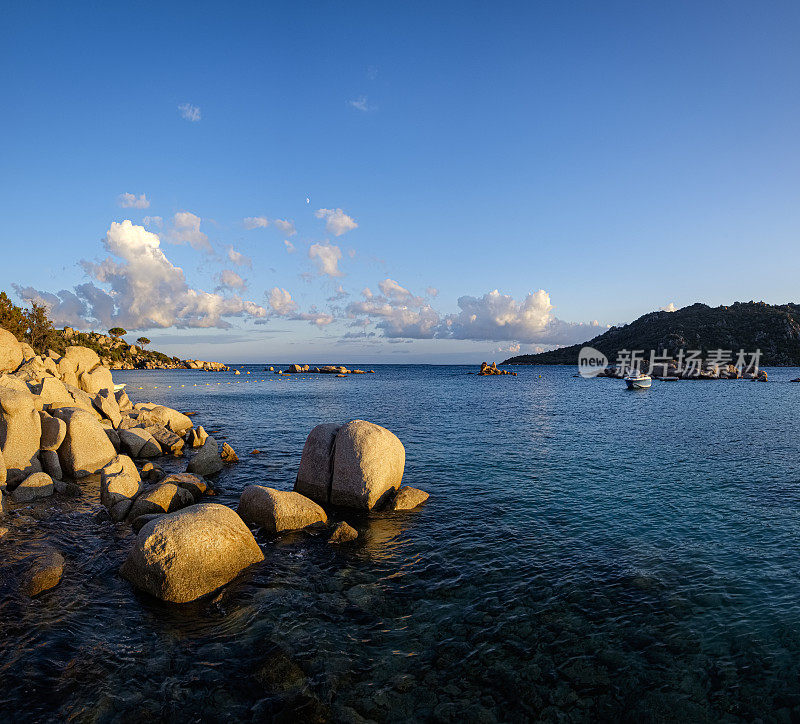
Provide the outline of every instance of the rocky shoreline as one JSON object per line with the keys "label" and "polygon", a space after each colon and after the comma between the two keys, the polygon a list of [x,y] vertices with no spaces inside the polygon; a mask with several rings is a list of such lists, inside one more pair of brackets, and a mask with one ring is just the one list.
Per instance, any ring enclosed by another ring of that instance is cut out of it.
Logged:
{"label": "rocky shoreline", "polygon": [[[216,476],[239,458],[227,442],[221,445],[187,415],[162,405],[131,401],[124,389],[115,389],[111,372],[94,350],[76,345],[67,346],[63,354],[36,355],[33,349],[0,327],[0,519],[6,511],[10,527],[0,527],[0,537],[13,543],[15,527],[31,523],[26,507],[54,495],[80,495],[82,484],[99,480],[101,508],[96,515],[124,526],[131,538],[130,552],[119,573],[138,589],[166,602],[190,602],[218,590],[265,556],[252,532],[258,528],[274,535],[309,528],[326,530],[332,545],[356,540],[359,532],[345,520],[329,526],[330,511],[405,511],[419,507],[429,494],[402,484],[406,449],[391,431],[364,420],[320,424],[309,433],[301,456],[294,491],[283,491],[255,484],[245,486],[236,509],[213,502]],[[57,547],[47,547],[15,567],[13,575],[22,594],[33,597],[59,584],[66,562]],[[183,473],[167,473],[158,465],[163,456],[181,457],[194,450]]]}

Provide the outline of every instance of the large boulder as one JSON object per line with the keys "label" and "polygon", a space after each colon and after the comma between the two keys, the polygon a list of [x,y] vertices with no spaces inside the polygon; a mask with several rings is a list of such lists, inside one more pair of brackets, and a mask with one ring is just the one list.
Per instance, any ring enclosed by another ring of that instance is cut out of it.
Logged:
{"label": "large boulder", "polygon": [[19,392],[6,387],[0,387],[0,448],[9,474],[8,479],[9,485],[23,479],[33,472],[39,472],[41,469],[38,457],[41,435],[41,422],[34,398],[29,392]]}
{"label": "large boulder", "polygon": [[16,503],[23,503],[32,501],[38,499],[52,496],[54,492],[54,485],[53,480],[47,473],[41,472],[37,472],[32,474],[23,480],[14,490],[11,494],[12,500]]}
{"label": "large boulder", "polygon": [[119,426],[122,418],[118,403],[112,391],[106,389],[102,390],[93,398],[92,403],[95,409],[103,415],[103,417],[110,421],[115,428]]}
{"label": "large boulder", "polygon": [[14,335],[5,329],[0,328],[0,371],[6,371],[11,372],[17,369],[23,361],[24,357],[22,348]]}
{"label": "large boulder", "polygon": [[143,515],[157,513],[171,513],[194,503],[194,498],[189,491],[172,483],[162,483],[142,492],[134,501],[128,515],[131,520]]}
{"label": "large boulder", "polygon": [[116,457],[116,451],[105,432],[104,428],[92,414],[78,408],[60,408],[53,410],[53,415],[64,421],[67,426],[66,436],[58,451],[62,471],[69,477],[80,478],[99,472],[106,464]]}
{"label": "large boulder", "polygon": [[192,457],[187,466],[187,472],[194,473],[203,476],[208,476],[219,472],[223,469],[224,465],[219,453],[219,448],[215,439],[209,436],[198,452]]}
{"label": "large boulder", "polygon": [[151,458],[161,455],[161,448],[159,444],[150,433],[141,428],[132,428],[130,429],[119,429],[118,432],[122,449],[126,451],[131,457],[138,458]]}
{"label": "large boulder", "polygon": [[80,388],[93,397],[103,390],[109,390],[113,393],[113,389],[114,385],[111,372],[109,368],[101,366],[97,366],[92,370],[79,373],[78,378]]}
{"label": "large boulder", "polygon": [[57,451],[66,436],[67,426],[64,421],[45,412],[42,411],[38,413],[41,421],[41,430],[40,449],[47,451]]}
{"label": "large boulder", "polygon": [[75,359],[69,359],[65,356],[58,359],[56,363],[60,379],[67,385],[78,387],[79,383],[77,370],[79,369]]}
{"label": "large boulder", "polygon": [[125,412],[132,410],[133,406],[125,390],[121,389],[114,393],[120,411]]}
{"label": "large boulder", "polygon": [[159,444],[164,453],[171,453],[177,455],[181,454],[185,443],[183,438],[160,424],[150,424],[143,429],[151,435]]}
{"label": "large boulder", "polygon": [[[34,356],[23,363],[14,374],[28,383],[36,383],[42,380],[43,378],[57,374],[57,370],[53,361],[48,358],[44,358]],[[46,359],[49,365],[45,364]]]}
{"label": "large boulder", "polygon": [[251,526],[258,526],[271,533],[301,529],[319,523],[327,523],[327,516],[324,509],[308,498],[296,492],[282,491],[260,485],[248,485],[241,495],[237,511],[244,521]]}
{"label": "large boulder", "polygon": [[88,348],[80,346],[70,346],[66,348],[64,356],[69,366],[73,369],[78,376],[82,373],[91,371],[96,367],[100,365],[100,359],[96,352]]}
{"label": "large boulder", "polygon": [[[112,518],[119,520],[123,519],[130,509],[134,498],[138,495],[141,489],[141,477],[132,459],[124,455],[119,455],[101,469],[101,480],[100,495],[101,503],[110,511],[114,511]],[[117,505],[126,501],[128,505]]]}
{"label": "large boulder", "polygon": [[387,501],[401,484],[405,461],[405,449],[399,439],[387,429],[363,420],[354,420],[345,424],[336,435],[330,502],[335,505],[365,510],[371,510]]}
{"label": "large boulder", "polygon": [[294,487],[295,491],[323,504],[329,504],[333,469],[333,456],[334,444],[340,425],[332,423],[326,423],[315,426],[308,436],[304,446]]}
{"label": "large boulder", "polygon": [[74,399],[63,382],[55,377],[45,377],[31,388],[31,392],[39,396],[43,404],[53,407],[64,407],[77,406]]}
{"label": "large boulder", "polygon": [[141,411],[151,423],[163,425],[179,435],[183,435],[194,426],[189,417],[173,409],[160,405],[154,405],[139,403],[133,407]]}
{"label": "large boulder", "polygon": [[232,580],[247,567],[263,560],[263,555],[250,531],[238,515],[231,508],[214,503],[193,505],[180,512],[160,517],[149,522],[139,531],[131,551],[120,572],[127,579],[137,587],[162,600],[179,603],[191,601],[214,591]]}

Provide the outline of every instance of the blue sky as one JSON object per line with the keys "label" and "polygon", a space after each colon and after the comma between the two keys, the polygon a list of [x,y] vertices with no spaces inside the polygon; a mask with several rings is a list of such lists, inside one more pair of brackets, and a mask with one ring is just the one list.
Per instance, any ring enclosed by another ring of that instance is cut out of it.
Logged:
{"label": "blue sky", "polygon": [[155,347],[176,354],[231,361],[476,362],[589,338],[605,327],[671,304],[800,301],[796,275],[800,221],[800,5],[786,2],[523,2],[519,3],[140,3],[116,4],[6,3],[0,19],[4,112],[0,113],[3,289],[50,302],[60,322],[104,330],[114,322],[152,338]]}

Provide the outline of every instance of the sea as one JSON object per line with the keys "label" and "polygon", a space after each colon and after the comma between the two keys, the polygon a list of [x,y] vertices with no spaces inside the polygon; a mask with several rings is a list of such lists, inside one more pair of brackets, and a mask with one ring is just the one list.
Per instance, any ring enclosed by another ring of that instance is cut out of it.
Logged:
{"label": "sea", "polygon": [[[361,515],[336,510],[332,517],[356,526],[360,536],[352,543],[332,546],[321,531],[256,536],[266,558],[216,594],[184,606],[163,603],[133,589],[117,572],[134,540],[129,524],[114,524],[102,513],[97,480],[86,480],[79,495],[8,507],[0,550],[4,579],[0,592],[0,721],[138,722],[159,721],[514,722],[541,721],[795,721],[800,719],[800,383],[800,368],[767,368],[770,381],[655,382],[649,390],[628,391],[621,380],[576,378],[573,366],[519,366],[517,376],[478,377],[474,366],[376,365],[374,375],[272,375],[265,365],[235,365],[231,371],[115,371],[134,401],[151,401],[194,413],[193,421],[233,447],[241,460],[218,475],[216,501],[233,507],[249,483],[291,491],[307,434],[318,423],[365,419],[391,429],[406,446],[405,483],[430,492],[428,503],[413,512]],[[58,547],[67,561],[58,587],[30,601],[15,593],[8,574],[24,557],[46,545]],[[157,462],[167,471],[184,471],[187,458],[162,458]]]}

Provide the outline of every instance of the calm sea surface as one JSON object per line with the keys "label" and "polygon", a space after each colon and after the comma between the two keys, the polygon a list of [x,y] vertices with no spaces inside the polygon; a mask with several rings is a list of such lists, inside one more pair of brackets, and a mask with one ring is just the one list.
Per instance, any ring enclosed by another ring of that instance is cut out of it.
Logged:
{"label": "calm sea surface", "polygon": [[[0,552],[6,566],[47,542],[63,550],[68,564],[60,586],[32,601],[18,598],[6,579],[0,592],[0,718],[5,720],[140,721],[174,720],[407,721],[623,720],[627,721],[796,720],[800,717],[800,384],[787,384],[799,369],[769,369],[769,384],[735,381],[656,383],[648,391],[628,392],[621,381],[575,379],[571,367],[519,367],[517,377],[483,378],[464,374],[476,367],[376,366],[376,374],[354,377],[270,375],[260,366],[242,366],[242,374],[156,371],[114,372],[133,398],[197,412],[193,420],[232,444],[242,461],[219,475],[219,502],[234,506],[249,482],[291,490],[305,437],[315,424],[363,418],[390,428],[407,447],[405,482],[431,492],[430,501],[416,513],[345,517],[361,531],[357,543],[336,547],[307,532],[275,539],[258,534],[267,559],[211,599],[183,606],[167,605],[136,592],[117,573],[132,542],[130,527],[102,519],[97,482],[85,483],[83,495],[10,508]],[[164,459],[165,470],[185,469],[185,459]],[[37,518],[37,525],[15,525],[22,514]]]}

